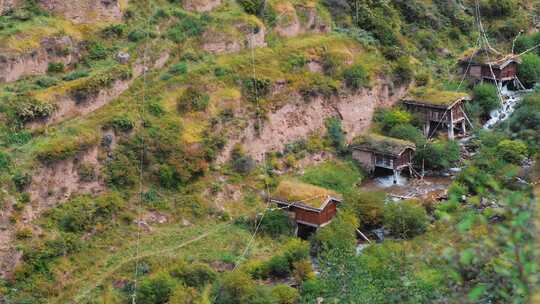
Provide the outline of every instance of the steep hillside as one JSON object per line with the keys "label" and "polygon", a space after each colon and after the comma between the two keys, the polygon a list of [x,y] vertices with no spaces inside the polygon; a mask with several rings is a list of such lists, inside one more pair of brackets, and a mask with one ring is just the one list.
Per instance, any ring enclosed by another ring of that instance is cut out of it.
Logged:
{"label": "steep hillside", "polygon": [[[266,197],[284,177],[306,176],[307,182],[326,187],[319,179],[339,179],[349,189],[359,183],[364,173],[351,162],[344,147],[357,136],[382,128],[374,123],[381,108],[392,108],[417,85],[455,90],[461,80],[456,63],[464,51],[476,45],[479,36],[474,24],[475,1],[224,0],[0,0],[0,275],[0,303],[127,303],[133,291],[169,289],[166,299],[159,295],[137,295],[147,303],[254,303],[257,298],[263,303],[296,303],[301,285],[313,276],[306,243],[283,233],[273,234],[272,226],[286,225],[278,214],[260,236],[250,236],[261,226]],[[491,44],[509,52],[516,35],[535,33],[540,5],[535,0],[486,0],[479,3]],[[226,300],[227,281],[256,290],[248,298]]]}

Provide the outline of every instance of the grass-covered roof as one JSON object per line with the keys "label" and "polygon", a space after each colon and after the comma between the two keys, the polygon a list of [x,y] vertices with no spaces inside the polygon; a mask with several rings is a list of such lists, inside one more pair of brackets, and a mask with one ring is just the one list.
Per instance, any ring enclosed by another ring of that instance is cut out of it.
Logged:
{"label": "grass-covered roof", "polygon": [[495,66],[502,65],[510,61],[514,60],[518,61],[518,57],[512,54],[505,54],[501,53],[494,49],[489,47],[485,47],[483,48],[471,48],[465,51],[461,56],[460,61],[464,64],[468,64],[469,62],[473,64],[491,64]]}
{"label": "grass-covered roof", "polygon": [[447,91],[437,89],[433,88],[418,88],[411,91],[405,99],[406,102],[411,102],[429,105],[440,107],[447,107],[453,105],[457,101],[470,98],[468,94],[463,92]]}
{"label": "grass-covered roof", "polygon": [[401,154],[405,150],[409,148],[415,150],[415,144],[411,142],[404,140],[384,136],[377,134],[372,134],[374,133],[357,137],[353,140],[352,147],[355,149],[370,151],[382,154],[397,156]]}
{"label": "grass-covered roof", "polygon": [[339,198],[339,196],[336,192],[320,187],[309,184],[293,179],[286,179],[280,182],[280,183],[272,195],[274,199],[291,203],[295,203],[318,209],[321,209],[329,197],[335,198]]}

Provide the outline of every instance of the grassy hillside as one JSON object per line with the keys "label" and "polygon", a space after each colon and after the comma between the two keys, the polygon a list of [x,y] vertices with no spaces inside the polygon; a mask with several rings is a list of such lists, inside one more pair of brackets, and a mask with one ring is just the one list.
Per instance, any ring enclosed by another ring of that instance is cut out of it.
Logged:
{"label": "grassy hillside", "polygon": [[[340,106],[346,99],[358,103],[369,130],[414,141],[420,148],[416,117],[399,109],[371,111],[378,106],[389,108],[396,96],[416,87],[455,90],[461,80],[456,63],[464,51],[474,46],[479,36],[474,24],[474,1],[220,0],[199,1],[132,0],[119,3],[123,16],[119,21],[81,23],[47,10],[36,1],[28,1],[0,17],[0,87],[0,266],[6,271],[0,283],[0,298],[10,303],[128,303],[133,293],[140,303],[313,303],[318,296],[341,302],[359,298],[349,290],[362,290],[368,303],[415,303],[467,298],[473,303],[498,286],[488,281],[491,269],[470,278],[458,276],[470,270],[467,265],[451,264],[457,253],[445,250],[450,246],[467,248],[490,232],[489,226],[479,215],[478,226],[460,230],[482,198],[518,200],[506,191],[523,191],[497,174],[519,170],[510,159],[482,177],[483,185],[472,185],[471,179],[486,165],[480,159],[471,161],[470,168],[450,190],[468,196],[466,203],[451,196],[447,202],[407,202],[403,211],[386,210],[384,194],[360,192],[357,185],[368,176],[351,159],[347,139],[357,134],[345,134]],[[294,238],[292,223],[280,210],[268,210],[264,197],[285,180],[297,180],[337,192],[346,198],[338,219],[307,242]],[[524,30],[516,45],[522,51],[538,42],[534,33],[540,5],[534,0],[482,0],[479,7],[492,46],[509,53],[514,38]],[[400,220],[400,213],[419,219],[411,231],[393,232],[393,240],[369,247],[361,257],[353,258],[356,228],[392,227],[391,219]],[[421,150],[434,169],[447,168],[454,164],[455,143],[438,141]],[[527,152],[522,155],[532,159],[538,148],[533,123],[522,129],[516,121],[510,132],[501,127],[500,139],[523,141]],[[271,138],[273,148],[257,155],[252,147],[260,138]],[[506,291],[523,299],[533,292],[517,283]],[[288,128],[279,125],[291,121],[307,136],[286,135]],[[487,147],[484,154],[496,160],[489,138],[483,138],[476,144]],[[309,255],[319,257],[322,275],[315,277]],[[537,111],[537,97],[532,97],[522,115]],[[536,51],[527,66],[540,72]],[[468,82],[461,90],[479,95]],[[532,84],[538,80],[534,73],[526,72]],[[289,106],[295,116],[279,114]],[[342,285],[344,298],[333,292]],[[490,299],[505,302],[505,294]],[[310,116],[298,112],[310,108]]]}

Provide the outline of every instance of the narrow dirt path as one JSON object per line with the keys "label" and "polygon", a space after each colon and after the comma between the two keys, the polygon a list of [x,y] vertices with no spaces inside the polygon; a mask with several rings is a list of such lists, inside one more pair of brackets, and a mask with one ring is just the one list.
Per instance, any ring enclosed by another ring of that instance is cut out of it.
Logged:
{"label": "narrow dirt path", "polygon": [[73,299],[73,303],[80,303],[88,297],[90,293],[104,283],[104,281],[118,271],[127,264],[138,260],[150,257],[168,253],[182,248],[201,240],[222,230],[233,224],[230,223],[226,224],[220,225],[213,230],[204,233],[194,238],[181,243],[172,247],[167,248],[155,251],[151,251],[143,253],[138,256],[133,256],[115,264],[115,266],[95,279],[91,285],[80,289],[77,295]]}

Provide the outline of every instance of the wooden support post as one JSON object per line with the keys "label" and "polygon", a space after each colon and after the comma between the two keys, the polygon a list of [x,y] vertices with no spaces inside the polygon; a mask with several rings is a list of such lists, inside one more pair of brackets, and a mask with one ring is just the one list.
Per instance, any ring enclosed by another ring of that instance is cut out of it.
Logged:
{"label": "wooden support post", "polygon": [[451,109],[450,112],[449,118],[448,131],[448,137],[450,140],[454,140],[454,128],[453,113]]}
{"label": "wooden support post", "polygon": [[429,119],[424,125],[424,136],[428,137],[430,134],[430,128],[431,122]]}
{"label": "wooden support post", "polygon": [[394,168],[393,173],[394,184],[397,184],[398,182],[399,171],[395,169]]}
{"label": "wooden support post", "polygon": [[461,123],[463,137],[464,136],[467,134],[466,124],[466,120],[464,120]]}

